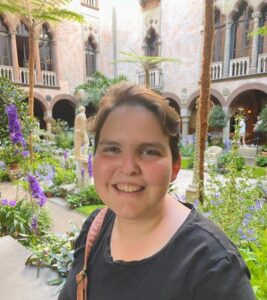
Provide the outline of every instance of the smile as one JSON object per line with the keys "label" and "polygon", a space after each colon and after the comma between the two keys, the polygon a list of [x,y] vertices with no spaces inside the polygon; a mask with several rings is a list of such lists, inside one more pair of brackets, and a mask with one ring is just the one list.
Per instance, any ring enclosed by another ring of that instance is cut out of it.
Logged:
{"label": "smile", "polygon": [[138,192],[144,189],[145,188],[139,185],[133,184],[128,184],[122,183],[120,184],[115,184],[114,187],[118,190],[120,191],[129,193]]}

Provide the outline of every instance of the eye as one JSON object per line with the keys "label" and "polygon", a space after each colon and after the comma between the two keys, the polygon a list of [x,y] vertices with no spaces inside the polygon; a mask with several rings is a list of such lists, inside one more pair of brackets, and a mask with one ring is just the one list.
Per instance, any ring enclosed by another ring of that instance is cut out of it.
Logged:
{"label": "eye", "polygon": [[120,153],[120,149],[118,147],[112,146],[108,146],[110,147],[104,147],[102,150],[103,153],[112,154],[116,154]]}
{"label": "eye", "polygon": [[161,154],[159,150],[155,149],[154,149],[146,148],[148,149],[143,149],[141,152],[143,156],[149,156],[147,157],[156,156],[161,156]]}

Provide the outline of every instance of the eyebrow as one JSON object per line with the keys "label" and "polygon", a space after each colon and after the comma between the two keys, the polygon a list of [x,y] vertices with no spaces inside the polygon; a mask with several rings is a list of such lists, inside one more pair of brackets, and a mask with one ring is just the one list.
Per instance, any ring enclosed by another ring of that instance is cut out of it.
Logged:
{"label": "eyebrow", "polygon": [[[163,150],[165,149],[165,147],[162,143],[156,142],[149,142],[147,143],[141,143],[141,144],[137,146],[141,148],[150,147],[157,148]],[[118,146],[122,145],[118,142],[110,140],[103,140],[99,142],[99,145]]]}

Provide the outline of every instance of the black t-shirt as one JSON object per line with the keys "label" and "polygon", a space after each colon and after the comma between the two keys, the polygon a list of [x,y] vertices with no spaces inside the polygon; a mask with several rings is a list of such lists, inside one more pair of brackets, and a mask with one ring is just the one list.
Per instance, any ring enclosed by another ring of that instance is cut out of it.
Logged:
{"label": "black t-shirt", "polygon": [[[165,246],[156,254],[143,260],[127,262],[121,261],[113,261],[110,252],[110,237],[115,218],[115,214],[109,210],[98,239],[92,250],[88,270],[88,299],[93,300],[251,300],[255,299],[249,280],[250,274],[244,262],[236,248],[226,236],[212,223],[199,214],[191,205],[192,210],[183,224]],[[87,232],[97,212],[94,212],[86,221],[76,242],[75,261],[72,269],[69,273],[66,283],[58,299],[63,300],[76,300],[76,274],[82,269]]]}

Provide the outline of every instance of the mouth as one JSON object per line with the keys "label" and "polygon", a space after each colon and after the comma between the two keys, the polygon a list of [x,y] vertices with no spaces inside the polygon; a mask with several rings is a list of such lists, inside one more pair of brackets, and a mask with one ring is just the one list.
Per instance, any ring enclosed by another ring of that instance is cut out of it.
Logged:
{"label": "mouth", "polygon": [[120,192],[131,193],[136,193],[141,191],[144,190],[144,187],[136,184],[128,184],[124,183],[120,183],[118,184],[114,184],[113,186],[116,190]]}

